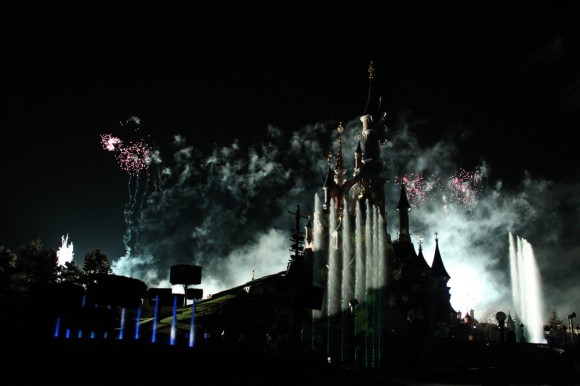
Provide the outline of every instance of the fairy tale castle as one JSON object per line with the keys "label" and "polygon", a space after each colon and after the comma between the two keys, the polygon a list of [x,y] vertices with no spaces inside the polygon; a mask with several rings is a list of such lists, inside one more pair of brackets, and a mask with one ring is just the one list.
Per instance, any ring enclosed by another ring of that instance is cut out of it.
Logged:
{"label": "fairy tale castle", "polygon": [[[360,119],[361,125],[354,157],[353,173],[348,175],[343,154],[343,125],[338,125],[338,150],[335,157],[329,153],[327,174],[323,187],[323,200],[316,196],[313,215],[309,219],[305,231],[305,245],[303,253],[294,257],[290,264],[312,267],[312,284],[324,290],[320,309],[313,309],[310,330],[312,347],[342,361],[354,361],[366,367],[381,366],[385,342],[402,337],[447,337],[457,314],[450,304],[450,289],[447,285],[450,276],[444,267],[437,239],[432,266],[428,266],[420,243],[417,250],[410,237],[410,208],[404,184],[400,188],[400,197],[396,207],[398,214],[399,230],[397,239],[393,240],[386,230],[387,221],[386,210],[391,204],[385,202],[386,169],[380,155],[380,146],[386,142],[386,113],[381,111],[381,99],[374,91],[374,69],[372,62],[369,67],[369,95],[365,109]],[[333,157],[337,161],[332,169]]]}
{"label": "fairy tale castle", "polygon": [[[314,197],[314,211],[308,216],[301,215],[299,205],[295,214],[295,230],[292,239],[291,256],[286,270],[259,278],[199,300],[196,304],[196,341],[211,345],[218,341],[221,347],[249,347],[270,352],[308,353],[363,368],[382,367],[387,359],[397,356],[414,341],[430,338],[449,337],[457,316],[450,303],[449,275],[444,266],[437,239],[432,266],[427,265],[420,243],[417,251],[410,237],[410,208],[404,184],[401,188],[398,204],[385,202],[386,169],[380,155],[380,146],[386,142],[386,114],[380,111],[380,98],[374,94],[374,67],[369,65],[369,94],[363,114],[351,173],[347,173],[343,149],[343,125],[338,125],[338,150],[335,156],[329,154],[328,173],[322,184],[322,194]],[[394,241],[386,231],[387,219],[386,212],[391,206],[398,211],[399,233]],[[301,226],[301,220],[307,220],[306,227]]]}

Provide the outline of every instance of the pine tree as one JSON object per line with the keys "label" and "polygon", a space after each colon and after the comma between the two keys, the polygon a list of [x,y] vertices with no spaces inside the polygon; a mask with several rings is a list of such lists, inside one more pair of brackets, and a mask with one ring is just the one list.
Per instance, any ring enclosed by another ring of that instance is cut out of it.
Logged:
{"label": "pine tree", "polygon": [[559,329],[562,324],[562,320],[560,319],[556,310],[554,309],[552,309],[550,317],[548,320],[547,325],[548,326],[553,329]]}

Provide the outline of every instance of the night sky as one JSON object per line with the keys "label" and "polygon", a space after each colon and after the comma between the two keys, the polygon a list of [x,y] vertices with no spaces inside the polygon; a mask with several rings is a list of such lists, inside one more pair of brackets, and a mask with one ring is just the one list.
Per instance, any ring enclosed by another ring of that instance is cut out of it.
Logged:
{"label": "night sky", "polygon": [[[451,277],[452,303],[460,312],[472,307],[479,313],[510,310],[508,232],[512,232],[532,244],[541,273],[546,310],[556,309],[562,317],[580,309],[579,174],[575,135],[580,119],[580,8],[571,2],[484,2],[468,7],[425,7],[422,2],[400,5],[353,2],[327,8],[269,2],[251,6],[222,3],[148,8],[113,7],[8,9],[1,14],[1,144],[2,186],[0,244],[14,250],[29,240],[40,238],[45,248],[61,248],[63,235],[74,245],[74,259],[81,265],[86,254],[98,248],[110,258],[117,273],[142,278],[150,286],[167,285],[170,265],[180,263],[203,265],[202,287],[208,294],[259,277],[286,269],[296,204],[306,214],[314,210],[315,194],[322,195],[327,152],[337,152],[337,124],[345,124],[344,163],[352,174],[351,158],[367,95],[369,60],[375,62],[375,80],[388,115],[388,142],[381,148],[389,173],[387,199],[388,233],[397,238],[398,177],[421,175],[425,183],[416,200],[411,197],[410,229],[416,248],[421,235],[426,260],[432,259],[437,231],[441,254]],[[127,141],[142,139],[154,150],[149,168],[134,177],[118,166],[114,153],[102,149],[101,134],[111,134]],[[464,171],[470,196],[453,195],[447,181]]]}

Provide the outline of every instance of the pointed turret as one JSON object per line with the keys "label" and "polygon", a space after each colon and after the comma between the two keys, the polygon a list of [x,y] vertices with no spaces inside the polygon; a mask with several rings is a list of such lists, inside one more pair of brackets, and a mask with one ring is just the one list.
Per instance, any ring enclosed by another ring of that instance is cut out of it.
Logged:
{"label": "pointed turret", "polygon": [[422,236],[420,236],[419,239],[419,247],[418,258],[426,262],[426,261],[423,254],[422,249]]}
{"label": "pointed turret", "polygon": [[424,256],[422,248],[422,243],[423,237],[419,235],[419,251],[417,255],[418,260],[418,264],[421,270],[425,272],[425,274],[429,274],[429,272],[431,269]]}
{"label": "pointed turret", "polygon": [[435,253],[433,261],[431,267],[433,275],[442,279],[445,284],[447,283],[450,278],[449,274],[446,270],[441,257],[438,244],[438,240],[437,236],[435,240],[436,242]]}
{"label": "pointed turret", "polygon": [[408,201],[406,193],[405,184],[401,184],[400,196],[399,201],[397,206],[397,210],[399,214],[399,241],[404,242],[410,242],[409,223],[409,218],[408,214],[411,208]]}

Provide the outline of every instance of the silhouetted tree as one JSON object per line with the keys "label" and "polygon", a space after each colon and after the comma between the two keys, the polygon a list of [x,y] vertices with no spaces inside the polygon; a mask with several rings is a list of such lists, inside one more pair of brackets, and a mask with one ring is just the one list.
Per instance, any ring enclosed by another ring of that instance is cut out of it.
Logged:
{"label": "silhouetted tree", "polygon": [[41,283],[49,283],[56,282],[58,277],[58,256],[56,250],[52,249],[48,250],[42,250],[42,242],[38,237],[36,240],[32,240],[21,246],[19,248],[17,267],[25,276],[25,280],[28,282]]}
{"label": "silhouetted tree", "polygon": [[32,268],[31,268],[34,261],[41,251],[42,246],[42,242],[38,237],[37,239],[31,240],[20,246],[19,245],[18,251],[17,270],[21,272],[26,276],[26,280],[28,281],[28,278],[31,274]]}
{"label": "silhouetted tree", "polygon": [[17,258],[16,254],[6,247],[0,244],[0,275],[8,274],[12,274],[16,267]]}
{"label": "silhouetted tree", "polygon": [[84,263],[82,269],[85,275],[89,275],[102,274],[109,275],[113,274],[113,271],[108,260],[108,257],[98,249],[85,255]]}
{"label": "silhouetted tree", "polygon": [[56,249],[51,249],[47,250],[42,250],[38,257],[35,261],[33,265],[33,272],[38,282],[47,283],[56,283],[58,279],[59,268],[58,261],[58,255]]}
{"label": "silhouetted tree", "polygon": [[11,298],[15,293],[19,292],[15,275],[16,271],[17,255],[5,246],[0,246],[0,299],[4,299]]}
{"label": "silhouetted tree", "polygon": [[547,324],[553,328],[557,328],[562,324],[562,320],[560,319],[558,314],[556,310],[554,309],[552,309],[550,316],[550,317],[548,320]]}
{"label": "silhouetted tree", "polygon": [[561,333],[563,324],[556,310],[552,309],[550,317],[544,327],[545,334],[547,339],[548,343],[552,344],[556,344],[560,343]]}
{"label": "silhouetted tree", "polygon": [[63,266],[59,266],[59,277],[58,281],[64,283],[70,283],[83,284],[83,279],[84,271],[73,261],[65,262]]}

